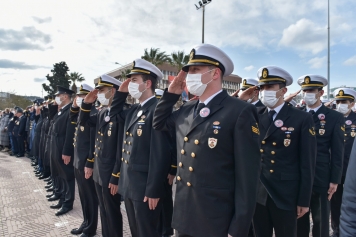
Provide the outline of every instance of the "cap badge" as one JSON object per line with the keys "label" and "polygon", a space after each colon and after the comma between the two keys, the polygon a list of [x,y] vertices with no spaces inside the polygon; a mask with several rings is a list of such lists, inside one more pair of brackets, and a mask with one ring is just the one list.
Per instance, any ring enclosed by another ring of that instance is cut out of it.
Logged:
{"label": "cap badge", "polygon": [[262,72],[262,76],[264,79],[268,77],[268,69],[266,68],[264,68]]}
{"label": "cap badge", "polygon": [[219,139],[213,138],[208,138],[208,144],[209,148],[213,149],[214,148],[216,147],[218,140]]}
{"label": "cap badge", "polygon": [[247,84],[247,80],[245,78],[243,81],[243,85],[246,85]]}
{"label": "cap badge", "polygon": [[135,61],[133,61],[132,66],[132,68],[130,69],[134,69],[135,65]]}
{"label": "cap badge", "polygon": [[304,80],[305,85],[306,84],[309,84],[310,82],[310,77],[308,76],[306,76]]}
{"label": "cap badge", "polygon": [[191,51],[189,60],[190,62],[193,58],[194,60],[195,53],[195,49],[191,49],[193,50]]}
{"label": "cap badge", "polygon": [[344,91],[342,90],[339,91],[339,96],[343,96],[344,95]]}

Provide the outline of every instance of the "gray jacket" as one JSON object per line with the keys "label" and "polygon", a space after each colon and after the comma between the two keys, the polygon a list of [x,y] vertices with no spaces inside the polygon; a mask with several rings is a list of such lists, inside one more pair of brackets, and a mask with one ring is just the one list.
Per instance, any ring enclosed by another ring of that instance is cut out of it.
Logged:
{"label": "gray jacket", "polygon": [[355,142],[356,144],[356,139],[355,139],[351,153],[345,181],[344,186],[343,198],[342,203],[341,209],[340,226],[340,237],[356,237],[356,171],[355,173],[356,167],[356,149]]}

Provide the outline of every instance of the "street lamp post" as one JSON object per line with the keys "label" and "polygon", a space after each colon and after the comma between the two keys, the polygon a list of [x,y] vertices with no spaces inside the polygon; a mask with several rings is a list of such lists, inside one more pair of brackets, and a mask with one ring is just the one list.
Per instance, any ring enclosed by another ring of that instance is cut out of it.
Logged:
{"label": "street lamp post", "polygon": [[330,3],[329,3],[330,1],[328,0],[328,52],[327,73],[328,84],[327,89],[327,99],[330,100]]}
{"label": "street lamp post", "polygon": [[197,10],[202,9],[202,14],[203,12],[202,19],[202,43],[204,43],[204,32],[205,16],[205,6],[209,4],[213,0],[203,0],[198,2],[199,6],[198,7],[196,3],[195,5]]}

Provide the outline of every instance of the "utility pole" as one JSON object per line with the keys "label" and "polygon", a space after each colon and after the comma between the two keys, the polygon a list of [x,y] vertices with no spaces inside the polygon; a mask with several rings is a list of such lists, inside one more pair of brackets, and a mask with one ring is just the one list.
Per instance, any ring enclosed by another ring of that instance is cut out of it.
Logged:
{"label": "utility pole", "polygon": [[195,4],[197,10],[201,9],[202,7],[202,42],[204,45],[204,34],[205,28],[204,30],[205,24],[205,6],[209,4],[213,0],[201,0],[203,1],[199,1],[199,7]]}
{"label": "utility pole", "polygon": [[330,100],[330,0],[328,0],[328,51],[327,68],[327,77],[328,81],[327,92],[327,99]]}

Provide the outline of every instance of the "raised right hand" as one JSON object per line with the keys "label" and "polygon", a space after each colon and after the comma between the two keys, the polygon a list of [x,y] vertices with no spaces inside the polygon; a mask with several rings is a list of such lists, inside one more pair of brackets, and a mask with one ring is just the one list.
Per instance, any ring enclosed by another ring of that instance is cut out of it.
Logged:
{"label": "raised right hand", "polygon": [[186,85],[185,79],[187,74],[187,73],[181,70],[179,73],[170,84],[168,88],[168,92],[176,94],[181,95]]}
{"label": "raised right hand", "polygon": [[244,100],[242,101],[246,101],[251,98],[252,93],[256,90],[257,86],[252,86],[254,87],[251,87],[241,92],[241,95],[240,93],[239,99]]}
{"label": "raised right hand", "polygon": [[128,86],[131,80],[130,78],[127,78],[120,86],[118,90],[119,92],[123,92],[127,93],[128,91]]}
{"label": "raised right hand", "polygon": [[90,92],[86,95],[84,99],[84,103],[89,104],[91,104],[95,102],[97,98],[97,93],[98,95],[99,90],[95,89],[94,90]]}

